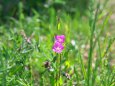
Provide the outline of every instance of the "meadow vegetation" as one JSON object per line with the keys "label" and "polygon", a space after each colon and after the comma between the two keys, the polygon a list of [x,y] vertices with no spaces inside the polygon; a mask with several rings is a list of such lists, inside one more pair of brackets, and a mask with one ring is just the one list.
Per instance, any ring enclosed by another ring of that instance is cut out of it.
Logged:
{"label": "meadow vegetation", "polygon": [[[27,3],[23,1],[23,0],[16,3],[16,11],[15,9],[8,13],[8,15],[6,11],[3,12],[4,9],[0,10],[1,14],[0,25],[0,86],[115,86],[115,35],[113,27],[113,22],[111,21],[111,17],[113,14],[112,10],[108,8],[107,3],[112,0],[105,0],[101,3],[100,0],[87,0],[89,1],[82,0],[77,5],[75,4],[76,0],[71,1],[67,0],[44,0],[44,3],[42,0],[35,3],[29,2]],[[25,3],[28,5],[25,7]],[[30,5],[31,9],[28,9]]]}

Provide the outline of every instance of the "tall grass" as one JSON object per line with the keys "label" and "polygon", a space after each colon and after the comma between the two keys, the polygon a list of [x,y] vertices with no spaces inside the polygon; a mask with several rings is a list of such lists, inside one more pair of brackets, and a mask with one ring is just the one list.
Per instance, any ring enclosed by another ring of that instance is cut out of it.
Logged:
{"label": "tall grass", "polygon": [[[115,69],[111,64],[110,65],[112,57],[111,56],[113,47],[112,47],[115,40],[115,37],[108,36],[105,31],[108,26],[108,22],[112,13],[113,12],[108,12],[107,15],[103,15],[103,10],[105,9],[100,9],[102,4],[101,3],[94,0],[90,0],[89,4],[89,8],[87,12],[88,16],[85,16],[85,18],[80,16],[80,13],[76,13],[76,14],[73,19],[69,14],[68,15],[65,11],[61,12],[56,12],[54,8],[50,8],[48,9],[49,15],[51,18],[49,18],[45,15],[40,15],[37,11],[33,10],[34,16],[30,17],[24,15],[23,12],[23,4],[19,2],[19,19],[10,18],[9,20],[11,20],[8,25],[6,25],[0,26],[1,31],[0,32],[0,86],[57,86],[94,86],[114,86],[115,78],[115,72],[114,74]],[[52,51],[52,47],[54,42],[54,36],[57,34],[64,34],[66,38],[65,45],[64,43],[65,48],[61,54],[59,55],[55,53]],[[56,20],[57,16],[59,16],[60,20],[60,22]],[[105,4],[104,7],[106,7]]]}
{"label": "tall grass", "polygon": [[95,4],[94,0],[91,0],[90,3],[90,19],[89,17],[90,31],[91,35],[90,36],[90,48],[88,58],[88,65],[87,78],[88,76],[87,81],[87,85],[90,86],[91,86],[91,78],[92,64],[92,60],[93,50],[93,46],[94,42],[93,44],[94,33],[95,31],[97,18],[98,16],[99,4],[97,4],[97,6],[95,14],[94,13],[94,2]]}

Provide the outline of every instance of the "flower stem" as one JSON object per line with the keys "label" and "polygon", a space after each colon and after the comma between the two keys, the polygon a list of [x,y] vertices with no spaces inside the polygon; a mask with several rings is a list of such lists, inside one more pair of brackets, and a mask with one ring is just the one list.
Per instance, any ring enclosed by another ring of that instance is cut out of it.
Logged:
{"label": "flower stem", "polygon": [[56,65],[56,86],[58,86],[58,60],[57,58]]}
{"label": "flower stem", "polygon": [[[59,60],[59,82],[61,77],[61,54],[58,56],[60,57]],[[60,82],[59,83],[59,86],[60,86]]]}

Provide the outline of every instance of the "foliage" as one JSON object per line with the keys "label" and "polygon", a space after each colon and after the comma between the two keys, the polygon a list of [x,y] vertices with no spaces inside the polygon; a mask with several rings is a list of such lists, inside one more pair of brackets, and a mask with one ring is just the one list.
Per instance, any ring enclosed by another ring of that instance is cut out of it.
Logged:
{"label": "foliage", "polygon": [[[115,68],[111,61],[114,59],[114,54],[113,49],[114,51],[114,45],[115,37],[107,35],[106,29],[109,28],[108,22],[112,13],[108,11],[105,14],[105,8],[101,9],[102,4],[93,0],[89,0],[89,7],[84,16],[81,16],[79,11],[77,12],[71,18],[71,14],[68,14],[65,10],[57,11],[55,8],[51,7],[47,9],[47,14],[42,15],[34,9],[32,11],[34,16],[28,16],[23,12],[24,10],[22,2],[19,3],[18,15],[18,19],[12,17],[8,18],[8,23],[0,25],[0,86],[56,86],[56,84],[60,84],[62,86],[71,86],[75,85],[80,86],[114,86],[115,78]],[[54,53],[52,49],[53,44],[55,35],[60,35],[63,34],[65,35],[64,49],[61,54]],[[56,3],[63,3],[62,0],[55,0]],[[57,75],[58,71],[60,75],[60,79]]]}
{"label": "foliage", "polygon": [[86,9],[87,9],[88,5],[88,1],[82,0],[78,1],[80,0],[72,0],[72,2],[69,0],[33,0],[35,1],[29,0],[0,0],[0,15],[1,19],[0,22],[7,21],[8,16],[9,17],[13,17],[18,18],[19,14],[18,10],[20,6],[20,2],[23,5],[22,10],[23,8],[23,13],[26,15],[31,16],[35,15],[33,13],[33,9],[40,13],[42,15],[43,15],[47,16],[48,12],[48,9],[53,8],[56,10],[63,10],[68,13],[73,15],[74,14],[78,11],[82,14],[84,14]]}

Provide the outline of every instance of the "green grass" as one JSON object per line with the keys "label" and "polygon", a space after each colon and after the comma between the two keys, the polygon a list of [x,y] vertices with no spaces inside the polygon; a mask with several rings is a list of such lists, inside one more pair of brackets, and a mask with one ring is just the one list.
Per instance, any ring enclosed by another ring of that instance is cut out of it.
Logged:
{"label": "green grass", "polygon": [[[64,11],[60,12],[56,12],[55,8],[48,8],[49,15],[43,14],[45,15],[40,15],[37,11],[33,10],[34,15],[30,17],[26,16],[23,12],[23,6],[21,2],[19,5],[19,20],[12,17],[8,19],[9,22],[0,26],[0,86],[55,86],[58,84],[57,86],[74,86],[72,85],[79,86],[115,86],[115,65],[110,65],[114,59],[114,46],[115,36],[106,34],[107,28],[110,28],[108,24],[109,19],[112,14],[112,12],[108,10],[105,16],[105,5],[103,9],[99,9],[104,4],[90,0],[89,8],[86,12],[86,16],[80,16],[80,13],[78,12],[72,17]],[[54,41],[54,36],[57,34],[64,34],[66,38],[64,51],[59,55],[53,52],[52,48]],[[50,64],[45,67],[44,65],[46,61]],[[61,20],[59,21],[57,20],[57,16]]]}

